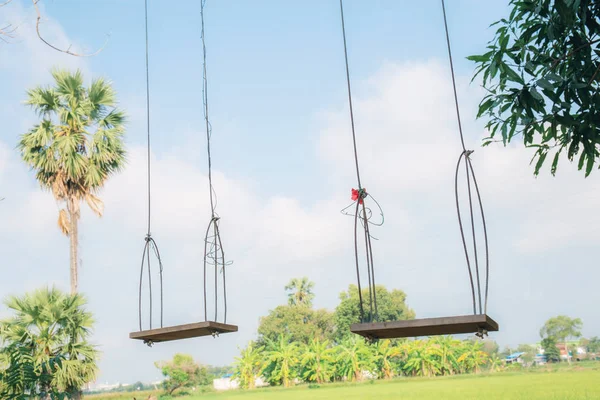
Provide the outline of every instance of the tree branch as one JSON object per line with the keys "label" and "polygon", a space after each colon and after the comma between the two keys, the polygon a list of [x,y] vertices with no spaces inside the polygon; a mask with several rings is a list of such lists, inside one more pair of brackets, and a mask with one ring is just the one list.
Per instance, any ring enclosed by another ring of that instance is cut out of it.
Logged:
{"label": "tree branch", "polygon": [[599,63],[597,68],[594,73],[589,82],[589,84],[591,84],[595,81],[596,77],[600,71],[600,63]]}
{"label": "tree branch", "polygon": [[1,28],[0,29],[0,40],[4,42],[5,43],[10,43],[8,42],[10,41],[5,38],[11,39],[15,38],[14,37],[13,33],[17,30],[18,27],[14,27],[10,24]]}
{"label": "tree branch", "polygon": [[11,0],[6,0],[6,1],[0,4],[0,7],[2,7],[10,3],[11,2],[13,1]]}
{"label": "tree branch", "polygon": [[556,67],[557,64],[562,61],[568,58],[575,53],[585,48],[593,45],[597,43],[600,43],[600,39],[595,39],[597,40],[590,41],[574,49],[573,49],[568,53],[562,57],[555,60],[552,66],[552,68]]}
{"label": "tree branch", "polygon": [[108,34],[104,44],[98,50],[93,53],[85,54],[76,53],[71,51],[71,45],[65,50],[55,46],[49,42],[41,35],[40,31],[41,13],[39,9],[38,4],[41,0],[32,0],[32,4],[33,4],[37,14],[36,25],[36,31],[38,36],[41,41],[53,49],[60,52],[79,57],[88,57],[96,55],[102,51],[106,46],[109,39]]}

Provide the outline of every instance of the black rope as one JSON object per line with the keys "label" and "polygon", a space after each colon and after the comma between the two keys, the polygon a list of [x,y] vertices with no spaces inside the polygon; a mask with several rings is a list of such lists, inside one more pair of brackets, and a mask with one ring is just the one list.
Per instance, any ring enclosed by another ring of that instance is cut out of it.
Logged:
{"label": "black rope", "polygon": [[479,205],[482,221],[484,235],[486,266],[485,295],[484,293],[484,314],[487,314],[487,310],[489,287],[489,251],[487,229],[485,215],[482,202],[479,187],[475,175],[471,161],[468,157],[467,160],[472,176],[475,187]]}
{"label": "black rope", "polygon": [[362,189],[360,177],[358,158],[356,140],[354,117],[352,101],[351,87],[350,78],[348,58],[346,37],[344,16],[343,7],[343,0],[340,0],[340,9],[342,28],[344,48],[346,75],[348,93],[348,97],[351,123],[353,143],[354,154],[358,187],[359,191]]}
{"label": "black rope", "polygon": [[460,206],[458,194],[458,179],[460,164],[465,153],[466,152],[462,152],[457,163],[455,178],[455,192],[456,208],[457,212],[460,231],[464,250],[467,264],[470,282],[472,293],[473,309],[473,313],[477,314],[476,300],[475,291],[471,266],[466,242],[464,232],[460,210]]}
{"label": "black rope", "polygon": [[369,321],[378,320],[377,300],[373,256],[371,239],[376,239],[370,234],[369,224],[379,226],[383,224],[384,220],[384,214],[378,202],[373,199],[379,210],[381,218],[381,222],[375,223],[370,220],[373,214],[371,209],[365,205],[366,198],[370,196],[362,186],[360,176],[356,138],[356,133],[353,108],[348,56],[343,5],[343,0],[340,0],[340,12],[344,50],[347,89],[353,145],[354,157],[358,187],[357,191],[356,206],[354,214],[347,212],[353,204],[348,206],[340,211],[345,215],[351,215],[355,217],[354,230],[355,262],[359,295],[361,322],[365,322],[365,315],[360,274],[360,264],[358,252],[358,221],[360,221],[364,231],[366,260],[368,283],[369,305]]}
{"label": "black rope", "polygon": [[[460,231],[467,264],[472,294],[473,306],[474,314],[480,313],[487,313],[487,309],[489,286],[489,249],[488,244],[487,229],[481,196],[470,157],[473,151],[466,149],[461,119],[453,60],[445,5],[445,1],[441,0],[447,47],[450,66],[457,119],[461,143],[463,150],[459,158],[456,169],[455,178],[455,199]],[[468,195],[474,258],[476,282],[477,284],[477,302],[476,297],[471,263],[466,241],[460,210],[458,191],[458,177],[460,164],[464,157]],[[475,229],[471,183],[472,176],[476,192],[482,219],[485,247],[486,269],[484,302],[482,303],[478,253]]]}
{"label": "black rope", "polygon": [[216,211],[217,201],[216,193],[212,181],[212,165],[211,148],[210,144],[212,133],[212,127],[209,120],[207,67],[206,56],[205,30],[204,9],[206,0],[201,0],[201,34],[203,53],[203,81],[202,94],[207,143],[208,173],[210,203],[211,209],[211,219],[208,225],[205,235],[205,248],[203,264],[204,280],[203,290],[205,320],[208,320],[207,303],[207,265],[214,265],[214,275],[215,321],[218,321],[218,281],[219,265],[223,276],[223,281],[224,324],[226,323],[227,313],[227,305],[225,267],[232,264],[230,262],[226,262],[220,234],[220,230],[218,225],[220,218]]}
{"label": "black rope", "polygon": [[364,322],[364,310],[362,294],[362,290],[360,278],[359,260],[358,251],[358,238],[357,240],[358,229],[357,229],[359,217],[359,203],[357,200],[356,205],[356,211],[354,215],[355,219],[354,224],[354,238],[355,256],[355,260],[357,279],[359,299],[360,310],[361,322]]}
{"label": "black rope", "polygon": [[139,306],[138,304],[139,310],[139,330],[142,331],[142,292],[143,276],[145,260],[146,256],[146,252],[148,245],[149,241],[147,240],[143,250],[143,254],[141,264],[140,274],[139,287],[139,298],[138,296],[139,302],[138,300]]}
{"label": "black rope", "polygon": [[149,326],[152,330],[153,314],[152,277],[151,272],[151,249],[158,262],[159,268],[160,298],[160,327],[163,328],[164,304],[163,279],[163,266],[158,247],[155,240],[151,237],[151,149],[150,106],[149,55],[148,16],[148,0],[144,0],[144,6],[145,28],[145,61],[146,83],[147,142],[147,194],[148,200],[147,233],[145,239],[141,264],[139,287],[139,298],[138,302],[139,312],[139,326],[140,332],[143,328],[142,321],[142,292],[144,267],[147,263],[148,275],[149,299]]}
{"label": "black rope", "polygon": [[148,26],[148,1],[145,0],[145,57],[146,79],[146,102],[147,124],[147,173],[148,205],[147,235],[151,235],[151,165],[150,134],[150,93],[149,70],[149,49]]}
{"label": "black rope", "polygon": [[[376,288],[374,268],[373,256],[369,224],[365,222],[365,235],[367,254],[367,265],[370,272],[373,290],[373,304],[375,312],[371,319],[377,321],[378,319],[378,312],[377,303]],[[362,210],[363,208],[363,219],[367,220],[366,212],[366,208],[363,201]]]}

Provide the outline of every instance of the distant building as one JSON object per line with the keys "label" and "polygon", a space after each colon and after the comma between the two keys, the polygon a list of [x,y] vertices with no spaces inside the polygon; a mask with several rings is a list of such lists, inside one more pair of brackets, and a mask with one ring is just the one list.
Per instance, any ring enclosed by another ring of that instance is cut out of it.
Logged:
{"label": "distant building", "polygon": [[526,353],[522,352],[516,352],[506,356],[505,360],[506,364],[511,364],[515,363],[524,364],[524,360],[520,357]]}
{"label": "distant building", "polygon": [[565,344],[561,343],[556,345],[559,350],[561,359],[567,360],[567,358],[571,359],[575,357],[577,361],[587,358],[587,352],[584,346],[580,346],[576,343],[568,343],[568,346],[572,349],[575,345],[575,355],[572,350],[567,351]]}
{"label": "distant building", "polygon": [[[229,390],[239,389],[239,379],[232,379],[232,374],[227,374],[222,377],[218,379],[213,379],[213,388],[218,391],[222,391]],[[268,383],[263,380],[261,376],[255,379],[255,387],[261,387],[268,386]]]}
{"label": "distant building", "polygon": [[541,353],[536,354],[535,358],[534,359],[534,364],[539,365],[543,365],[547,363],[547,359],[546,355],[543,354],[543,350],[542,349]]}

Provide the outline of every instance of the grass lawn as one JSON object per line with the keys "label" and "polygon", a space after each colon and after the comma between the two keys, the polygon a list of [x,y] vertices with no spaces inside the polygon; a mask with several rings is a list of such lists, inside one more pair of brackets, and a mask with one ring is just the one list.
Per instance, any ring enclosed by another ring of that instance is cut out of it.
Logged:
{"label": "grass lawn", "polygon": [[[572,400],[600,399],[600,368],[573,369],[569,370],[561,369],[549,372],[501,373],[486,375],[474,375],[431,378],[402,378],[389,381],[378,381],[355,384],[333,384],[311,389],[304,385],[289,389],[277,388],[270,388],[247,391],[233,391],[221,393],[208,393],[201,395],[179,398],[189,400],[195,399],[216,400],[238,399],[243,400],[276,399],[296,400],[309,399],[341,399],[345,400],[362,399],[384,400],[389,399],[434,399],[457,400],[478,399],[493,400],[514,399],[533,400],[537,399],[552,400]],[[135,394],[138,400],[147,398],[134,393],[124,394],[117,396],[86,396],[87,399],[101,400],[108,399],[132,399]]]}

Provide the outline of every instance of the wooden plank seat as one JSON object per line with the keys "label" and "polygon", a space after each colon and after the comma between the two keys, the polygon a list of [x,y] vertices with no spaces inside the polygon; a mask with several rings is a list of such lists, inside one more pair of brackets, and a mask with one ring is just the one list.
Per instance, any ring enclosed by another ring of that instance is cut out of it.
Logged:
{"label": "wooden plank seat", "polygon": [[419,319],[398,321],[365,323],[351,324],[350,331],[370,339],[384,339],[427,336],[431,336],[452,334],[475,333],[498,331],[500,327],[492,318],[485,314],[469,315]]}
{"label": "wooden plank seat", "polygon": [[225,324],[211,321],[201,322],[174,326],[141,331],[135,332],[131,332],[129,336],[132,339],[143,340],[144,342],[153,343],[184,339],[235,332],[239,331],[236,325]]}

